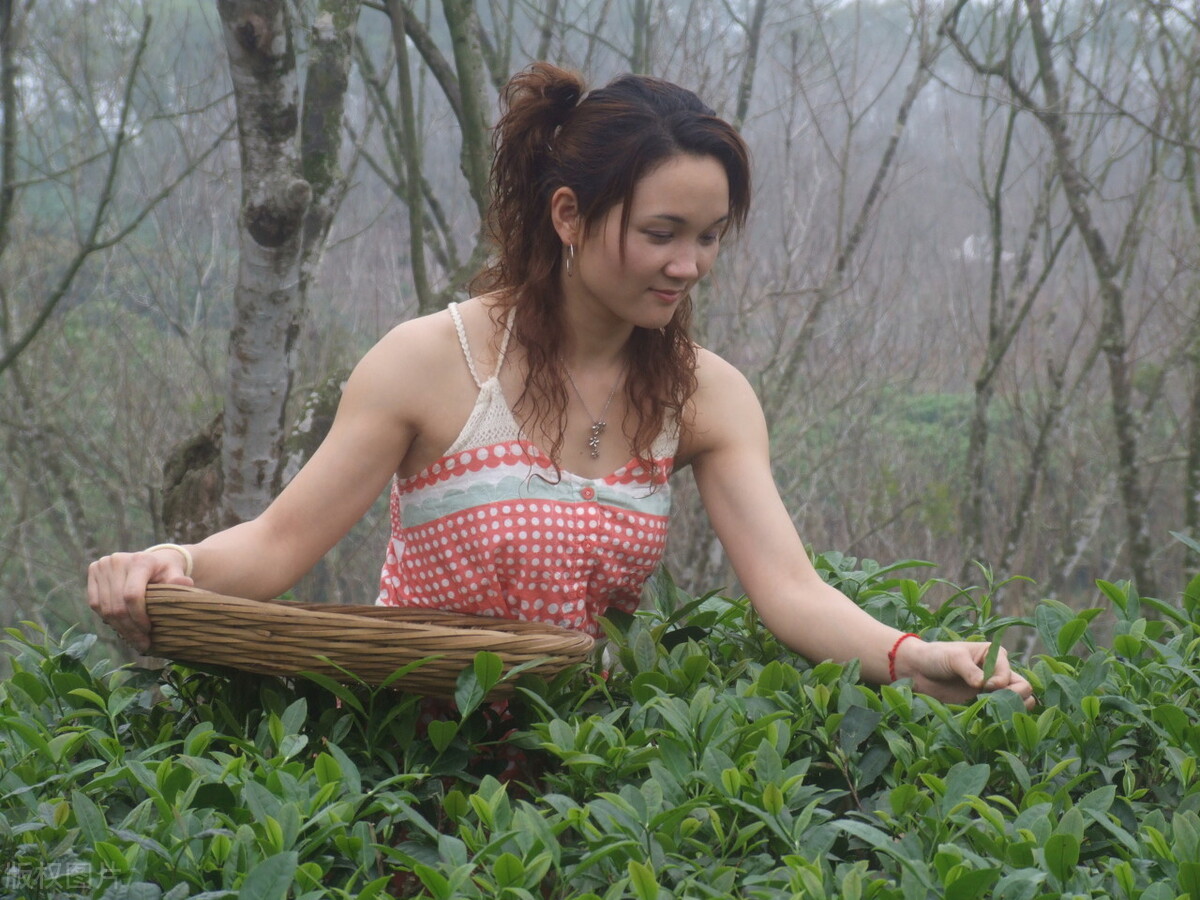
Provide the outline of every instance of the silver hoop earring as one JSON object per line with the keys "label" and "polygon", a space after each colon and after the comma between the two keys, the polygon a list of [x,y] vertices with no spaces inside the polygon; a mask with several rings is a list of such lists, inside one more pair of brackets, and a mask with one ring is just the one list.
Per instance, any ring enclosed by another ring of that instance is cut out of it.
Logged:
{"label": "silver hoop earring", "polygon": [[567,246],[567,251],[565,267],[566,274],[569,278],[573,276],[574,261],[575,257],[575,252],[573,243],[569,243]]}

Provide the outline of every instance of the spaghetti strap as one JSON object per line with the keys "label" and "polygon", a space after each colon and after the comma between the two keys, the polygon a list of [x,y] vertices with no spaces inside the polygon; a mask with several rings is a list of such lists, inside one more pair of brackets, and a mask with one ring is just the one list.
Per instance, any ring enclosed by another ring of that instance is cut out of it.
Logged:
{"label": "spaghetti strap", "polygon": [[[483,383],[478,374],[468,342],[464,325],[456,302],[452,302],[447,306],[454,324],[463,353],[473,379],[478,387],[483,388]],[[501,353],[501,362],[503,359],[503,347]]]}

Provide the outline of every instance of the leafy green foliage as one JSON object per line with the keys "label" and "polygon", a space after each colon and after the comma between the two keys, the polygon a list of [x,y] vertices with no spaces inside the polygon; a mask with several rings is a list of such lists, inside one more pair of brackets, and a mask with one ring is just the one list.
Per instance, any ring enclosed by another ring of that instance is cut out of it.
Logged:
{"label": "leafy green foliage", "polygon": [[[0,855],[9,869],[0,896],[38,881],[46,894],[84,886],[93,896],[307,898],[418,896],[428,898],[956,898],[1112,897],[1150,900],[1200,895],[1200,675],[1200,626],[1193,584],[1183,591],[1181,607],[1134,594],[1128,584],[1098,583],[1112,622],[1111,647],[1102,647],[1093,629],[1100,608],[1077,612],[1047,600],[1027,621],[992,614],[998,584],[929,604],[947,585],[902,577],[916,562],[887,567],[827,553],[816,561],[823,575],[882,618],[927,636],[1036,634],[1045,650],[1027,670],[1042,702],[1031,713],[1008,691],[957,708],[913,693],[905,683],[876,687],[859,684],[857,665],[805,664],[761,628],[743,600],[686,596],[664,578],[653,610],[608,621],[611,673],[596,664],[546,682],[524,674],[505,710],[485,698],[502,676],[497,658],[482,652],[458,680],[457,709],[427,723],[420,698],[319,679],[288,681],[170,667],[163,673],[87,663],[92,636],[50,637],[29,629],[9,631],[13,673],[0,687]],[[499,780],[511,746],[526,754],[516,781]]]}

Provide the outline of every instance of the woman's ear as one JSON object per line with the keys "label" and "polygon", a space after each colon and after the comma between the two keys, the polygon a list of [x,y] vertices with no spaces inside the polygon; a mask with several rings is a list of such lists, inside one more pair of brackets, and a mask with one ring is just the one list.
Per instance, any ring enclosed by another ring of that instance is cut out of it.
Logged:
{"label": "woman's ear", "polygon": [[582,235],[582,225],[577,197],[572,189],[564,186],[555,190],[550,199],[550,210],[553,227],[564,245],[580,243]]}

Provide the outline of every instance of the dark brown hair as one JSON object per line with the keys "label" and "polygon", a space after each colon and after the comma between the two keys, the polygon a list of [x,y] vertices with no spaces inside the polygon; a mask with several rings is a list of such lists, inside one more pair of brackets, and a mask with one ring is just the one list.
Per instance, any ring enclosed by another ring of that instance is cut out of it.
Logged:
{"label": "dark brown hair", "polygon": [[[501,117],[493,133],[492,196],[488,227],[497,252],[473,285],[476,290],[497,291],[501,310],[513,309],[513,335],[527,355],[528,379],[517,405],[526,421],[559,424],[544,430],[555,436],[549,455],[558,459],[568,403],[561,356],[565,335],[560,283],[563,248],[550,217],[550,197],[562,186],[575,192],[586,234],[615,206],[622,203],[621,253],[636,184],[659,165],[681,154],[716,158],[727,174],[730,200],[729,226],[742,227],[751,201],[748,150],[736,131],[689,91],[664,80],[627,74],[586,95],[581,76],[546,63],[537,63],[514,76],[501,92]],[[636,456],[644,466],[650,464],[650,448],[670,415],[682,423],[685,406],[696,388],[695,347],[690,336],[692,301],[688,296],[664,329],[634,328],[624,390],[637,421],[631,438]]]}

